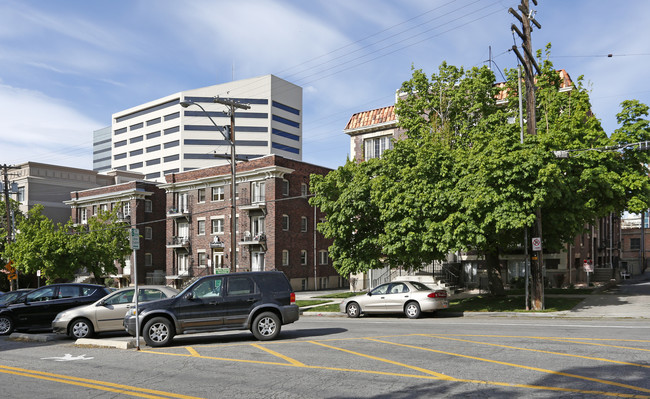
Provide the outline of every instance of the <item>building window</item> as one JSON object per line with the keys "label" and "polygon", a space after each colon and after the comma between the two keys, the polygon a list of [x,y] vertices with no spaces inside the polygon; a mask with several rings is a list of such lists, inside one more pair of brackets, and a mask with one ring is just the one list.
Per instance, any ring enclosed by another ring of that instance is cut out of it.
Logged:
{"label": "building window", "polygon": [[640,250],[641,246],[641,242],[640,238],[630,238],[630,250]]}
{"label": "building window", "polygon": [[393,142],[391,136],[385,136],[383,137],[371,138],[364,140],[364,154],[366,160],[374,158],[379,158],[383,155],[384,151],[393,148]]}
{"label": "building window", "polygon": [[559,269],[560,260],[558,259],[545,259],[544,262],[547,270],[555,270]]}
{"label": "building window", "polygon": [[204,252],[198,252],[197,255],[198,265],[201,266],[206,266],[207,264],[207,260],[206,253]]}
{"label": "building window", "polygon": [[152,254],[150,253],[145,253],[145,266],[152,266],[153,262],[152,261]]}
{"label": "building window", "polygon": [[130,216],[130,204],[131,203],[127,202],[122,205],[122,215],[123,217]]}
{"label": "building window", "polygon": [[326,250],[320,250],[319,253],[319,264],[322,265],[326,265],[329,263],[328,260],[328,251]]}
{"label": "building window", "polygon": [[108,204],[100,204],[100,212],[108,212]]}
{"label": "building window", "polygon": [[264,203],[265,201],[265,182],[254,182],[252,183],[251,184],[251,202],[254,203]]}
{"label": "building window", "polygon": [[283,179],[282,184],[282,192],[283,196],[289,196],[289,181],[285,179]]}
{"label": "building window", "polygon": [[145,240],[151,240],[152,238],[152,227],[145,227],[144,232],[144,236]]}
{"label": "building window", "polygon": [[197,234],[200,235],[205,235],[205,220],[198,220],[197,223]]}
{"label": "building window", "polygon": [[92,208],[92,214],[93,216],[97,216],[97,205],[93,205]]}
{"label": "building window", "polygon": [[212,201],[223,201],[224,199],[224,188],[222,187],[213,187],[212,190]]}
{"label": "building window", "polygon": [[300,261],[301,265],[307,265],[307,251],[305,250],[301,250],[300,255]]}
{"label": "building window", "polygon": [[18,187],[17,197],[17,201],[22,203],[23,202],[25,201],[25,187]]}
{"label": "building window", "polygon": [[145,210],[144,208],[145,213],[152,213],[152,201],[150,200],[145,200]]}
{"label": "building window", "polygon": [[198,189],[197,198],[197,202],[200,203],[204,203],[206,199],[206,191],[203,187],[203,189]]}
{"label": "building window", "polygon": [[289,264],[289,251],[287,250],[283,250],[282,253],[282,265],[284,266],[288,266]]}
{"label": "building window", "polygon": [[85,208],[81,208],[80,211],[80,223],[83,224],[87,224],[87,209]]}
{"label": "building window", "polygon": [[307,217],[303,216],[302,218],[301,216],[301,232],[307,232],[308,228],[308,221]]}
{"label": "building window", "polygon": [[302,183],[301,186],[301,196],[305,197],[308,196],[308,185],[306,183]]}
{"label": "building window", "polygon": [[282,228],[284,231],[288,231],[289,229],[289,216],[287,215],[283,215],[282,218]]}
{"label": "building window", "polygon": [[212,219],[211,222],[212,227],[211,228],[211,234],[222,234],[224,231],[224,219],[220,218],[218,219]]}

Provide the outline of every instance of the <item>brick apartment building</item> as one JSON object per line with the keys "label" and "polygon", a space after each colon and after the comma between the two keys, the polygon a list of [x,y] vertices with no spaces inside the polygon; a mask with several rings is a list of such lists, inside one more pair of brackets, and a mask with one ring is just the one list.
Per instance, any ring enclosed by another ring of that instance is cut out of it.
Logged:
{"label": "brick apartment building", "polygon": [[[138,280],[139,284],[165,284],[165,217],[166,213],[165,194],[164,190],[158,188],[156,183],[139,180],[81,191],[71,192],[71,200],[66,202],[71,208],[73,222],[81,224],[87,223],[88,218],[98,215],[100,210],[111,211],[119,206],[118,219],[138,228],[141,237],[140,244],[140,249],[136,251]],[[118,274],[110,276],[115,279],[118,286],[123,287],[133,283],[133,254],[126,261],[125,268],[118,264]]]}
{"label": "brick apartment building", "polygon": [[[330,169],[275,155],[268,155],[245,162],[239,162],[236,166],[236,266],[233,271],[279,270],[285,273],[290,280],[294,290],[319,289],[347,286],[347,282],[334,270],[328,255],[328,247],[333,243],[315,230],[316,223],[325,216],[308,202],[310,174],[327,174]],[[166,253],[167,263],[166,272],[167,284],[181,287],[191,278],[232,268],[231,239],[231,169],[228,164],[166,175],[166,183],[159,185],[167,194]]]}

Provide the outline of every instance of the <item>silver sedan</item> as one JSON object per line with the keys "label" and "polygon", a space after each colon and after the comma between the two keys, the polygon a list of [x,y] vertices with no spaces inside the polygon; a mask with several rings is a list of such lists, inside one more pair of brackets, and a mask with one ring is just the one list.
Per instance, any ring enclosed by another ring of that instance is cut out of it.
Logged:
{"label": "silver sedan", "polygon": [[340,304],[340,312],[347,313],[348,317],[359,317],[362,313],[366,314],[377,313],[403,313],[409,318],[414,319],[420,317],[422,312],[431,312],[448,307],[447,291],[443,289],[439,290],[433,290],[427,286],[417,281],[406,281],[402,282],[393,282],[380,285],[364,295],[357,296],[348,298]]}
{"label": "silver sedan", "polygon": [[[134,304],[134,287],[128,287],[116,291],[91,304],[70,309],[59,313],[51,324],[55,333],[69,336],[73,338],[87,338],[98,332],[124,331],[123,320],[126,313]],[[160,299],[174,297],[179,291],[173,288],[165,286],[138,286],[139,294],[138,299],[139,303]]]}

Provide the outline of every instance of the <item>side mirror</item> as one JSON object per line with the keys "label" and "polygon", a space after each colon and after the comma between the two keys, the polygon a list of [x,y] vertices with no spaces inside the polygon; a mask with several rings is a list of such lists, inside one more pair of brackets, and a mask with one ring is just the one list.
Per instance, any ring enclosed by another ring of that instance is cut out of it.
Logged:
{"label": "side mirror", "polygon": [[193,300],[194,299],[194,295],[192,291],[188,292],[185,296],[185,299],[189,300]]}
{"label": "side mirror", "polygon": [[369,291],[367,294],[368,296],[372,296],[372,292]]}

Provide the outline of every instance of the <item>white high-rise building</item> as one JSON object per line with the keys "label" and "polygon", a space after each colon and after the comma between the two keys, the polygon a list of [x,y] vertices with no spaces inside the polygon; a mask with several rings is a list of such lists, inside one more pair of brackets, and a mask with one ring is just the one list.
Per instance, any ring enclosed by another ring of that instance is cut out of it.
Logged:
{"label": "white high-rise building", "polygon": [[[227,163],[224,155],[230,155],[230,145],[218,129],[230,125],[229,107],[213,102],[214,97],[249,105],[250,109],[235,109],[235,133],[237,158],[254,158],[270,154],[275,154],[291,159],[302,160],[302,88],[272,75],[266,75],[260,77],[231,82],[177,93],[113,114],[111,130],[111,169],[140,172],[149,180],[164,181],[164,175]],[[185,108],[180,105],[180,101],[190,101],[200,104],[217,125],[216,127],[196,104]]]}

